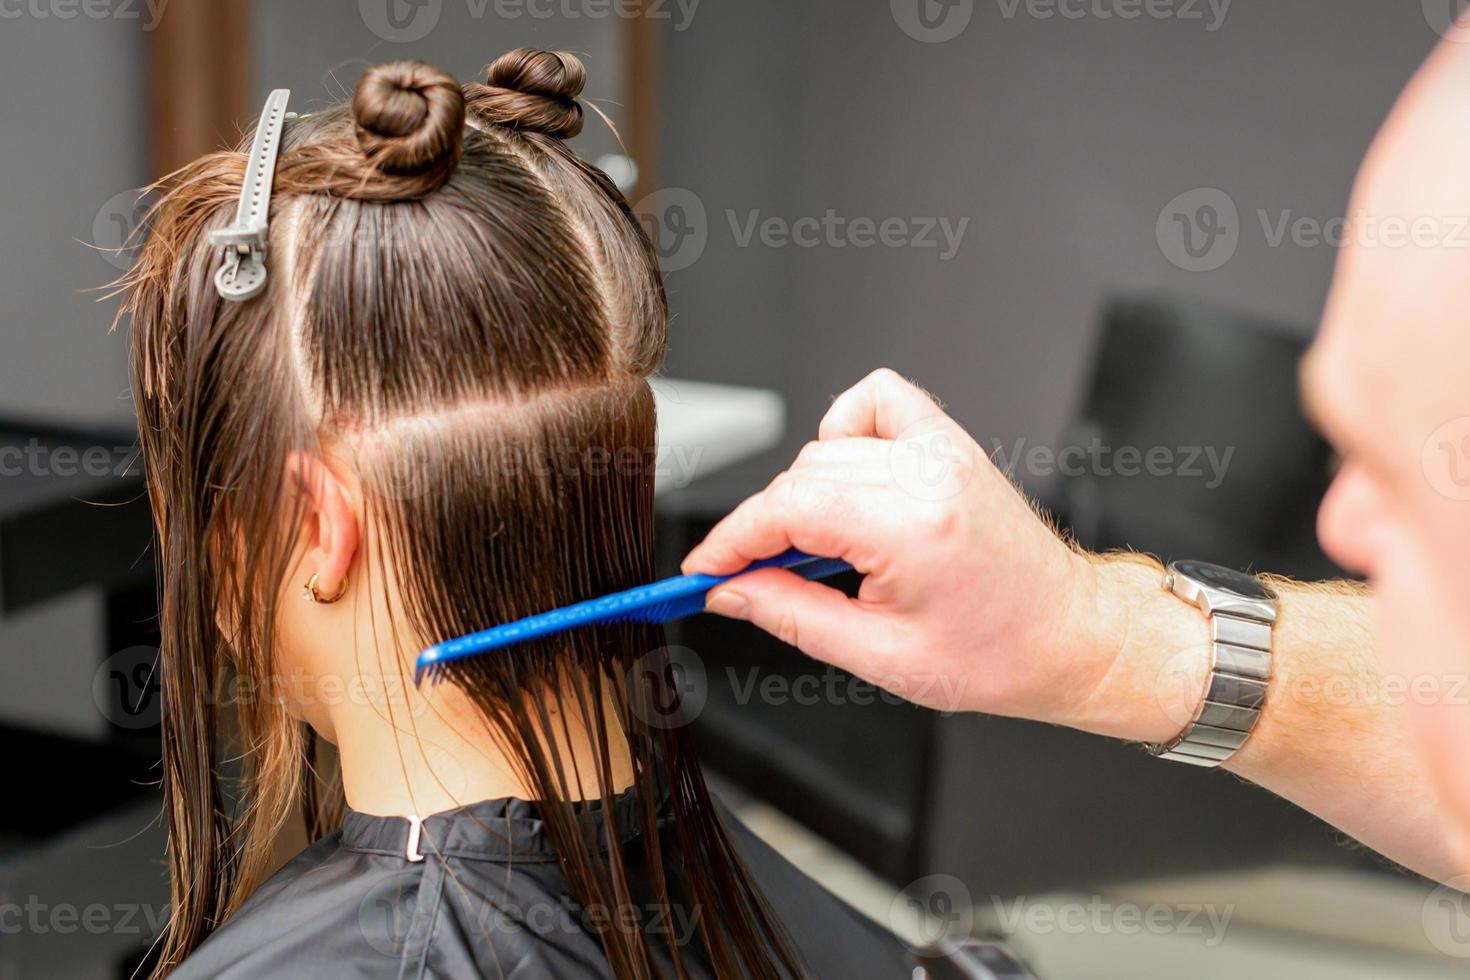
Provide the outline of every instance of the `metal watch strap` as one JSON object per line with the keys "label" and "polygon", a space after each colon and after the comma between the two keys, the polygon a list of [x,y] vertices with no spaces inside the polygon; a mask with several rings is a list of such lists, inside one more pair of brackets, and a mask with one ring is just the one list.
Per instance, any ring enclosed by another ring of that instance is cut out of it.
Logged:
{"label": "metal watch strap", "polygon": [[[1203,767],[1217,767],[1236,753],[1248,739],[1258,721],[1266,698],[1272,665],[1272,633],[1274,618],[1213,608],[1207,598],[1193,601],[1209,620],[1211,660],[1205,693],[1189,725],[1171,742],[1147,746],[1152,755]],[[1176,571],[1172,565],[1164,587],[1181,595],[1175,584]]]}

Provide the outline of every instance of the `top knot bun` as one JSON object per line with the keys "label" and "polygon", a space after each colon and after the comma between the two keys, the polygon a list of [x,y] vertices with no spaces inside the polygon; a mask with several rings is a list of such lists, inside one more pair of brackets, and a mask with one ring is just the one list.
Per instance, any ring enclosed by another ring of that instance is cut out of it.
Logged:
{"label": "top knot bun", "polygon": [[352,102],[358,143],[372,165],[387,175],[437,177],[440,184],[452,171],[462,149],[465,108],[463,92],[457,81],[444,71],[422,62],[404,60],[372,67],[365,72],[356,89]]}
{"label": "top knot bun", "polygon": [[565,52],[551,52],[529,48],[518,48],[499,57],[487,68],[485,85],[467,86],[470,108],[479,115],[498,124],[563,139],[577,135],[583,127],[583,110],[577,99],[586,82],[585,68],[577,57]]}

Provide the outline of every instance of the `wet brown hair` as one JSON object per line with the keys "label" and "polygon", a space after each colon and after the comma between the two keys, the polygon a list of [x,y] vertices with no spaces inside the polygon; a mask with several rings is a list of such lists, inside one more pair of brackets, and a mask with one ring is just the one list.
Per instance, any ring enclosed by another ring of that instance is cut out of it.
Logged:
{"label": "wet brown hair", "polygon": [[[134,391],[157,530],[162,612],[163,772],[174,905],[158,972],[165,975],[237,909],[266,873],[272,839],[300,804],[318,836],[340,811],[340,786],[318,800],[310,730],[276,700],[243,700],[232,713],[240,744],[229,747],[216,693],[228,677],[270,678],[276,661],[274,621],[296,542],[288,458],[332,445],[350,447],[367,508],[359,575],[387,579],[400,618],[429,643],[647,580],[652,576],[654,404],[646,378],[661,365],[668,313],[653,250],[616,186],[562,143],[582,128],[583,65],[567,54],[519,48],[495,60],[482,83],[464,85],[425,63],[401,61],[368,69],[347,105],[288,121],[271,200],[267,292],[245,304],[221,300],[212,282],[221,258],[206,236],[232,218],[249,149],[204,156],[163,181],[137,267],[122,281],[133,332]],[[669,669],[659,627],[626,625],[579,631],[457,666],[446,675],[482,710],[488,735],[508,746],[535,796],[573,893],[582,906],[610,908],[633,901],[621,850],[589,838],[574,760],[559,758],[554,730],[571,714],[593,734],[602,811],[615,822],[607,739],[626,736],[635,766],[636,829],[646,851],[658,903],[698,908],[700,950],[719,976],[773,977],[803,972],[781,928],[738,858],[708,796],[686,725],[649,724],[647,678]],[[604,929],[598,933],[615,976],[652,976],[658,959],[640,930]],[[659,807],[671,811],[677,854],[660,854]],[[230,753],[239,753],[238,789],[220,770]],[[667,954],[680,976],[696,968],[672,945]]]}

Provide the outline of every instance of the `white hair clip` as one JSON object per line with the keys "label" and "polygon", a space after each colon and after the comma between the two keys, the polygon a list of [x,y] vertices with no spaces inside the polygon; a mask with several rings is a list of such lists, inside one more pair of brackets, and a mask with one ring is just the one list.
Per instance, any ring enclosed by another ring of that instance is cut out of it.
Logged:
{"label": "white hair clip", "polygon": [[210,244],[222,247],[224,263],[215,275],[215,285],[221,297],[233,301],[245,301],[259,294],[264,287],[266,278],[267,221],[271,191],[285,120],[296,115],[286,111],[290,90],[277,89],[270,94],[261,113],[249,156],[236,216],[232,225],[209,233]]}

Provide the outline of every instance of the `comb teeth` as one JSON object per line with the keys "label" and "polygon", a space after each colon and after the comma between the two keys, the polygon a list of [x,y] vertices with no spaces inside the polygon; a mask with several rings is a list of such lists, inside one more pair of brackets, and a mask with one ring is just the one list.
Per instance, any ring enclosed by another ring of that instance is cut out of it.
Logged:
{"label": "comb teeth", "polygon": [[416,662],[414,677],[417,686],[426,678],[432,683],[442,680],[446,667],[454,662],[581,626],[634,621],[652,623],[665,622],[702,612],[709,589],[748,571],[772,567],[786,568],[808,579],[820,579],[853,569],[841,559],[814,557],[793,549],[773,557],[756,562],[732,576],[684,575],[578,603],[438,643],[421,652]]}
{"label": "comb teeth", "polygon": [[[568,630],[577,626],[612,624],[622,622],[638,622],[655,623],[666,622],[669,617],[665,614],[674,607],[673,601],[655,605],[630,607],[605,613],[598,618],[576,623],[568,623],[557,629],[539,630],[516,630],[514,636],[511,629],[539,617],[532,617],[427,648],[417,657],[414,675],[415,686],[420,686],[426,678],[432,686],[440,682],[451,665],[495,650],[507,648],[540,636]],[[474,650],[460,652],[455,645],[465,641],[474,641]],[[479,639],[503,630],[503,635],[492,640]],[[555,615],[559,610],[543,615],[549,617]]]}

